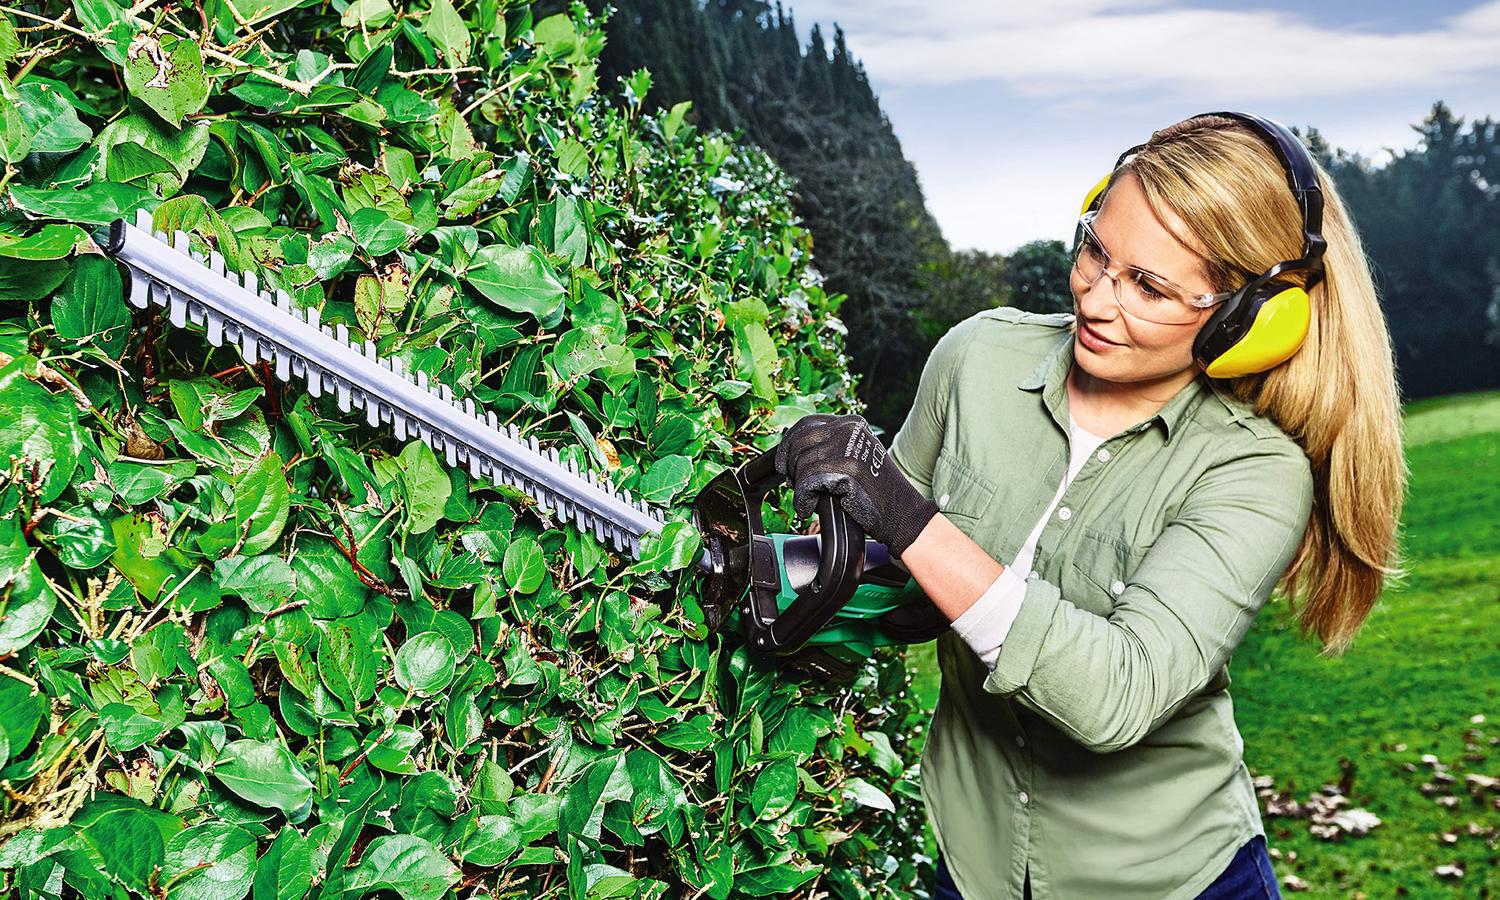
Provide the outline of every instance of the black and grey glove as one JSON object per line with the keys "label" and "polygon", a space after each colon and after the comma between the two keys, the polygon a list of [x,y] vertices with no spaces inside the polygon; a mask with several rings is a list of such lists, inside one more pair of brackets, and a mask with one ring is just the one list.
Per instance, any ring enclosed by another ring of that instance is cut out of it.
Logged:
{"label": "black and grey glove", "polygon": [[860,415],[811,414],[797,421],[785,433],[776,451],[775,467],[794,488],[793,503],[796,513],[804,517],[814,514],[820,490],[840,497],[842,507],[862,526],[868,536],[886,545],[892,553],[900,557],[940,509],[932,500],[923,496],[888,458],[887,450]]}

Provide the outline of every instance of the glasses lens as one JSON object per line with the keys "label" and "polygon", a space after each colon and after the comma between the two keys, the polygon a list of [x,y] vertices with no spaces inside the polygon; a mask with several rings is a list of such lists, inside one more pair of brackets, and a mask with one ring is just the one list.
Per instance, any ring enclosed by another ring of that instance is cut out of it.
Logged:
{"label": "glasses lens", "polygon": [[[1183,324],[1195,321],[1199,314],[1198,308],[1192,306],[1183,292],[1134,267],[1122,267],[1118,280],[1112,286],[1116,296],[1123,308],[1134,317],[1161,324]],[[1075,256],[1075,268],[1086,284],[1092,287],[1105,272],[1109,259],[1086,220]]]}

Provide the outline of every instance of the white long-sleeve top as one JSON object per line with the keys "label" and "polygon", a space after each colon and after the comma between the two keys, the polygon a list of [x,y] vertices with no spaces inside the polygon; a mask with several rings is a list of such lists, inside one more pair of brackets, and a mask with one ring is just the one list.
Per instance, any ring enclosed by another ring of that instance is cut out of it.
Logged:
{"label": "white long-sleeve top", "polygon": [[974,651],[989,669],[993,670],[1003,641],[1019,611],[1025,592],[1027,574],[1031,566],[1039,536],[1069,484],[1094,452],[1107,438],[1096,435],[1082,429],[1070,413],[1070,464],[1054,497],[1033,528],[1014,559],[976,601],[952,623],[952,628]]}

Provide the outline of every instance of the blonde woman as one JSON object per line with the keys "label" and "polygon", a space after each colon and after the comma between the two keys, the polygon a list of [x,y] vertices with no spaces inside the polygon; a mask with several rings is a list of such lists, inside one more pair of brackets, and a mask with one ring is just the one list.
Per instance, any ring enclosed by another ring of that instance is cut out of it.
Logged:
{"label": "blonde woman", "polygon": [[802,515],[810,514],[819,490],[834,492],[871,537],[888,544],[953,627],[938,642],[942,687],[922,757],[923,794],[941,852],[935,897],[1129,900],[1279,896],[1228,693],[1228,660],[1275,587],[1330,655],[1346,650],[1396,566],[1396,532],[1406,480],[1391,343],[1362,247],[1331,181],[1289,130],[1243,113],[1213,113],[1176,123],[1129,150],[1085,201],[1071,278],[1074,314],[1040,315],[1003,307],[984,311],[955,326],[935,346],[889,455],[859,416],[807,416],[785,434],[776,458]]}

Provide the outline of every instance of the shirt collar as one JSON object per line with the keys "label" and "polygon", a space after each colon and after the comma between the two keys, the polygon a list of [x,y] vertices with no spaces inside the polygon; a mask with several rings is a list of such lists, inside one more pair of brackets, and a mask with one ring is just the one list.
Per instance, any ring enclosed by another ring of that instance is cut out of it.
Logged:
{"label": "shirt collar", "polygon": [[[1018,387],[1023,390],[1042,392],[1043,399],[1056,422],[1066,433],[1069,429],[1067,401],[1066,379],[1073,362],[1075,341],[1074,333],[1070,328],[1058,341],[1056,345]],[[1198,405],[1207,387],[1204,374],[1200,373],[1149,419],[1133,427],[1127,431],[1142,430],[1152,422],[1159,422],[1165,432],[1164,443],[1169,443],[1188,414]]]}

